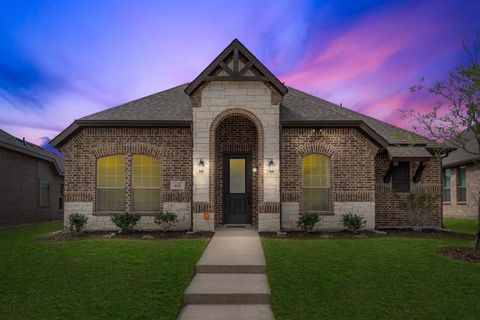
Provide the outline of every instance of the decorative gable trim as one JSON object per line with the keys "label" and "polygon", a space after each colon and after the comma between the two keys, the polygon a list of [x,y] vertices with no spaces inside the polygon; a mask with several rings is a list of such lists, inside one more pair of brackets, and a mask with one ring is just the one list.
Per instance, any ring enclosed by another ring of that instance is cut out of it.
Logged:
{"label": "decorative gable trim", "polygon": [[234,39],[230,45],[222,51],[222,53],[193,81],[185,88],[185,93],[190,96],[203,84],[210,81],[262,81],[270,84],[282,96],[286,94],[288,90],[286,86],[281,82],[237,39]]}

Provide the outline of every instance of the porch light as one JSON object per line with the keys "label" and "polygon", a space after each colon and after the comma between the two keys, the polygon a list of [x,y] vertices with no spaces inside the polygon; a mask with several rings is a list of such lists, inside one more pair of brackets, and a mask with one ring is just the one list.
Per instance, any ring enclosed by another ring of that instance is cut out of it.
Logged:
{"label": "porch light", "polygon": [[271,173],[275,172],[274,171],[274,163],[273,159],[271,159],[268,164],[268,171]]}
{"label": "porch light", "polygon": [[253,167],[252,170],[253,173],[256,173],[257,172],[257,168],[255,167]]}
{"label": "porch light", "polygon": [[205,172],[204,171],[204,161],[201,159],[198,164],[198,171],[201,173]]}

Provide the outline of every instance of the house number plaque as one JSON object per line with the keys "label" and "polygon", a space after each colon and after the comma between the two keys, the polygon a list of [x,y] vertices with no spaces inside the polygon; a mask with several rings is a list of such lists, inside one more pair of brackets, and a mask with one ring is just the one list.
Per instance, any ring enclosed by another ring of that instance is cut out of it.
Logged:
{"label": "house number plaque", "polygon": [[170,189],[173,190],[185,190],[185,182],[183,181],[170,181]]}

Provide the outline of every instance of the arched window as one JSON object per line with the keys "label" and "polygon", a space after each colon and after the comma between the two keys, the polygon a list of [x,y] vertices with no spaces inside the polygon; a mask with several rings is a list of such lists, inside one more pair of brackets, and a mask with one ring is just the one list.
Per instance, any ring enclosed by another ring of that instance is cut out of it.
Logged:
{"label": "arched window", "polygon": [[97,159],[97,211],[125,211],[125,161],[125,155],[114,155],[112,156],[103,157]]}
{"label": "arched window", "polygon": [[327,156],[320,154],[311,154],[303,157],[303,185],[302,210],[310,212],[321,212],[330,211],[330,162]]}
{"label": "arched window", "polygon": [[133,155],[132,162],[133,167],[132,174],[133,200],[133,207],[134,211],[160,211],[161,209],[160,189],[161,185],[160,159],[144,155]]}

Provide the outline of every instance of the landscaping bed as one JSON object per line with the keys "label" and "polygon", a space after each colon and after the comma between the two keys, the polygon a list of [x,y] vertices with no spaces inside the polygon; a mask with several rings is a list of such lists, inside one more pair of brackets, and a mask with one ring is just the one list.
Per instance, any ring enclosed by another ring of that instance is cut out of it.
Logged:
{"label": "landscaping bed", "polygon": [[195,232],[191,233],[183,231],[170,231],[166,232],[160,231],[136,231],[125,233],[114,231],[83,231],[77,233],[63,230],[52,232],[39,239],[45,241],[64,241],[71,240],[94,239],[126,239],[149,240],[187,239],[200,239],[211,238],[214,233],[212,232]]}

